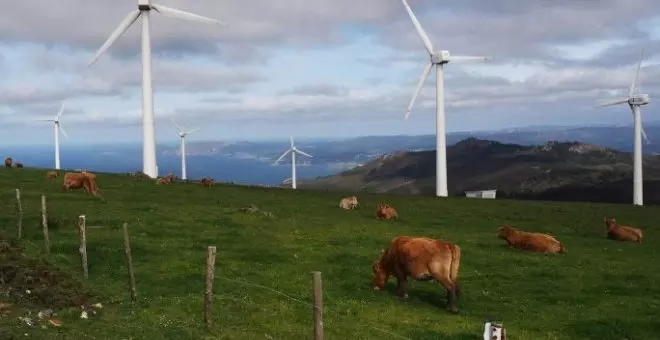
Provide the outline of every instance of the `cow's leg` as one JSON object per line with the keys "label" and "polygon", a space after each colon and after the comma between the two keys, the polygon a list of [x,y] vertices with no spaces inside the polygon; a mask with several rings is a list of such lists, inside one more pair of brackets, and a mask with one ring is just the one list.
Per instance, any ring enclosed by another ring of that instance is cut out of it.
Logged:
{"label": "cow's leg", "polygon": [[408,287],[407,276],[401,269],[397,268],[396,268],[394,272],[397,279],[397,294],[403,298],[405,299],[409,298],[407,293]]}
{"label": "cow's leg", "polygon": [[447,307],[446,307],[449,312],[454,313],[458,313],[458,309],[456,305],[456,285],[451,281],[449,277],[439,277],[441,278],[435,277],[446,290]]}

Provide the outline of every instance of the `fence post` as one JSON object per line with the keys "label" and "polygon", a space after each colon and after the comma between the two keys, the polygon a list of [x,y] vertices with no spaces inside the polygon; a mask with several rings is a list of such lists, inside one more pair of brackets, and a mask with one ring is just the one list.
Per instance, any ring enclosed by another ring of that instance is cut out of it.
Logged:
{"label": "fence post", "polygon": [[86,219],[85,215],[80,215],[78,219],[79,234],[80,240],[80,246],[79,250],[81,257],[81,263],[84,276],[87,280],[88,276],[88,263],[87,258],[86,235]]}
{"label": "fence post", "polygon": [[206,273],[205,303],[205,308],[204,312],[205,320],[207,328],[211,328],[212,324],[211,313],[211,305],[213,286],[215,264],[216,252],[216,246],[208,246]]}
{"label": "fence post", "polygon": [[49,254],[50,252],[50,241],[48,228],[47,215],[47,210],[46,197],[45,195],[41,195],[41,207],[42,223],[46,253]]}
{"label": "fence post", "polygon": [[129,280],[130,291],[130,295],[131,301],[136,301],[136,290],[135,281],[132,262],[132,258],[129,238],[128,231],[128,227],[127,223],[123,223],[123,227],[124,241],[125,255],[127,263]]}
{"label": "fence post", "polygon": [[317,271],[312,272],[313,276],[314,303],[314,328],[315,340],[323,340],[323,316],[322,283],[322,277],[321,272]]}
{"label": "fence post", "polygon": [[20,239],[22,238],[22,231],[23,213],[20,189],[15,189],[16,197],[16,205],[18,217],[17,226],[17,238]]}

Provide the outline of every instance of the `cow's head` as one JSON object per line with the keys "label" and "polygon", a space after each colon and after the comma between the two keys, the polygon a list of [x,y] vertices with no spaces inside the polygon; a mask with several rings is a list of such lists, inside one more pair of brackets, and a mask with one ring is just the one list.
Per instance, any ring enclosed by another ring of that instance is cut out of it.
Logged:
{"label": "cow's head", "polygon": [[374,262],[372,266],[372,288],[375,290],[382,290],[384,287],[389,277],[389,273],[385,269],[382,264],[382,258],[386,250],[382,249],[381,252],[381,258]]}
{"label": "cow's head", "polygon": [[608,229],[613,228],[611,227],[616,226],[617,223],[615,218],[608,217],[604,217],[604,221],[605,225]]}
{"label": "cow's head", "polygon": [[499,238],[506,238],[507,235],[511,234],[514,230],[511,225],[505,224],[498,229],[498,233],[495,235]]}

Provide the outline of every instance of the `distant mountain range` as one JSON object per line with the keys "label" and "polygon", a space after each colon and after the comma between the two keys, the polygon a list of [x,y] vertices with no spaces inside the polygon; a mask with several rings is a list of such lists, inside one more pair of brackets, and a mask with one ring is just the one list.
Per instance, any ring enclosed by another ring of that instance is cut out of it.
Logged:
{"label": "distant mountain range", "polygon": [[[576,142],[550,142],[532,146],[485,140],[471,137],[448,147],[448,189],[451,196],[464,196],[464,191],[498,189],[497,197],[554,200],[576,200],[627,203],[632,202],[632,154],[591,144]],[[334,175],[299,182],[299,188],[337,190],[349,192],[361,191],[421,195],[435,195],[435,151],[406,152],[402,151],[380,157],[362,166]],[[660,156],[648,155],[644,157],[645,203],[660,204]]]}
{"label": "distant mountain range", "polygon": [[[605,126],[601,127],[536,127],[490,131],[460,132],[447,134],[447,142],[449,146],[461,140],[472,137],[507,143],[526,145],[536,145],[551,141],[576,141],[597,145],[622,151],[633,151],[632,126]],[[383,155],[398,151],[419,151],[436,149],[435,135],[426,135],[412,136],[400,135],[398,136],[368,136],[332,141],[296,141],[297,147],[313,155],[315,158],[298,157],[300,163],[345,163],[347,167],[359,165]],[[187,143],[187,154],[192,155],[222,155],[232,157],[259,159],[266,161],[273,161],[289,147],[289,140],[282,140],[282,142],[224,142],[220,141],[198,142],[191,141]],[[645,129],[651,144],[644,143],[644,154],[660,153],[660,124],[646,124]],[[166,154],[179,154],[179,147],[167,146],[160,146],[160,152]]]}

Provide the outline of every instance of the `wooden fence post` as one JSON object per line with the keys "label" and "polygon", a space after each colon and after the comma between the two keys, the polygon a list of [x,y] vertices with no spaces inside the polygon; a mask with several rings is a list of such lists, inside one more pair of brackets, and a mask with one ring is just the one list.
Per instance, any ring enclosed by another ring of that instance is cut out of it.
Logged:
{"label": "wooden fence post", "polygon": [[46,253],[49,254],[50,252],[50,241],[48,228],[47,215],[47,211],[46,196],[42,194],[41,199],[41,207],[42,223]]}
{"label": "wooden fence post", "polygon": [[314,303],[314,328],[315,340],[323,340],[323,316],[322,281],[322,277],[321,272],[317,271],[312,272],[313,276]]}
{"label": "wooden fence post", "polygon": [[215,264],[216,252],[216,246],[208,246],[207,262],[206,269],[206,276],[205,299],[205,306],[204,313],[205,321],[207,328],[211,328],[212,324],[211,311],[211,305],[213,286]]}
{"label": "wooden fence post", "polygon": [[20,189],[15,189],[16,195],[16,205],[18,217],[17,226],[17,238],[20,239],[22,238],[22,231],[23,213]]}
{"label": "wooden fence post", "polygon": [[85,215],[80,215],[78,219],[79,234],[80,240],[80,246],[79,250],[81,257],[81,262],[83,273],[85,278],[88,279],[88,263],[87,258],[86,235],[86,219]]}
{"label": "wooden fence post", "polygon": [[125,255],[127,263],[129,280],[130,294],[131,301],[136,301],[136,288],[134,275],[132,262],[132,258],[129,238],[128,231],[128,227],[127,223],[123,223],[123,227],[124,241]]}

